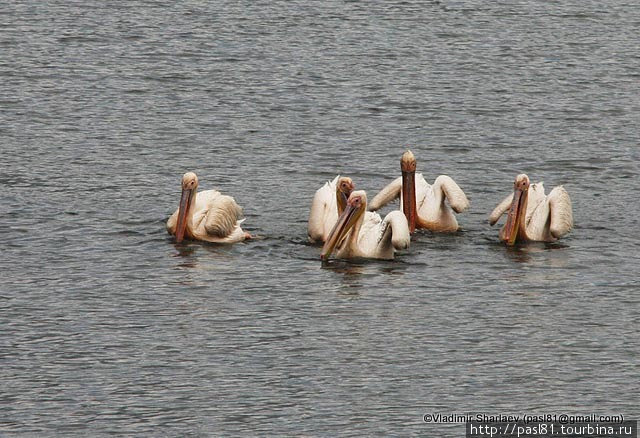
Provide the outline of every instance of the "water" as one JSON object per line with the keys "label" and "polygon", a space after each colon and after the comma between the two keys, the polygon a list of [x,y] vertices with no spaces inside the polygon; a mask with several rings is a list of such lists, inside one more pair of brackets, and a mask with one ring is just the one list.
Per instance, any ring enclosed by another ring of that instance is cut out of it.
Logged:
{"label": "water", "polygon": [[[640,11],[632,1],[445,1],[327,2],[109,2],[19,1],[3,6],[0,22],[1,271],[0,290],[0,434],[10,436],[461,436],[465,425],[423,424],[424,413],[622,413],[626,419],[639,419],[638,398],[638,192],[639,52],[636,38]],[[319,263],[319,248],[306,242],[306,222],[313,191],[338,173],[348,175],[371,195],[399,174],[399,157],[410,146],[429,182],[441,173],[451,175],[471,198],[471,209],[457,218],[464,229],[455,235],[416,234],[411,247],[391,262],[369,261]],[[522,171],[548,188],[564,184],[573,199],[576,228],[559,243],[504,248],[486,217]],[[192,243],[176,246],[164,231],[165,221],[178,204],[181,174],[195,170],[204,189],[219,188],[244,206],[247,230],[265,238],[229,247]]]}

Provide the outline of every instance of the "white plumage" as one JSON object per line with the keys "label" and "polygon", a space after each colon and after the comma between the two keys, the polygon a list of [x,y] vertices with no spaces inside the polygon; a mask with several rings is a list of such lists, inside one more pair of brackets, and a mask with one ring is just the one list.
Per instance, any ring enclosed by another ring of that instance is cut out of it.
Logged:
{"label": "white plumage", "polygon": [[[222,194],[216,190],[206,190],[195,193],[198,185],[197,177],[194,173],[190,172],[183,176],[183,196],[189,201],[185,201],[184,224],[184,237],[191,239],[217,243],[233,243],[245,240],[251,236],[242,230],[241,226],[242,210],[232,197]],[[170,234],[178,236],[180,209],[179,207],[170,217],[167,222],[167,229]]]}
{"label": "white plumage", "polygon": [[[338,197],[343,196],[343,206],[354,188],[353,181],[349,178],[338,175],[332,181],[328,181],[321,187],[316,192],[312,201],[309,217],[307,230],[309,239],[313,242],[325,242],[328,236],[339,217]],[[365,228],[369,222],[376,223],[382,220],[378,216],[368,212],[365,216]]]}
{"label": "white plumage", "polygon": [[354,191],[349,198],[347,207],[332,230],[323,248],[322,258],[327,259],[337,246],[336,254],[338,258],[359,258],[393,259],[396,251],[408,248],[410,244],[410,235],[407,220],[403,213],[397,210],[391,212],[382,220],[379,214],[366,212],[367,204],[366,192],[362,191]]}
{"label": "white plumage", "polygon": [[[518,241],[539,241],[552,242],[566,235],[573,228],[573,219],[571,199],[563,186],[555,187],[547,196],[542,182],[529,185],[528,177],[523,174],[516,177],[516,185],[521,182],[526,188],[526,210],[516,212],[522,216],[522,223],[517,237]],[[499,220],[501,216],[511,208],[514,209],[518,206],[513,206],[514,192],[502,200],[489,216],[489,222],[492,226]],[[503,241],[507,231],[507,222],[500,231],[500,236]]]}
{"label": "white plumage", "polygon": [[326,182],[322,187],[317,190],[313,198],[308,223],[308,235],[311,241],[316,242],[324,242],[329,234],[338,217],[336,194],[338,181],[340,174],[331,181]]}
{"label": "white plumage", "polygon": [[[463,191],[453,179],[446,175],[441,175],[436,178],[433,185],[428,184],[422,173],[416,173],[415,178],[415,185],[417,216],[417,228],[425,228],[432,231],[447,232],[458,231],[459,225],[453,212],[460,213],[469,208],[469,202]],[[400,210],[403,210],[402,177],[398,177],[378,193],[371,202],[369,209],[375,211],[399,197],[400,201]]]}

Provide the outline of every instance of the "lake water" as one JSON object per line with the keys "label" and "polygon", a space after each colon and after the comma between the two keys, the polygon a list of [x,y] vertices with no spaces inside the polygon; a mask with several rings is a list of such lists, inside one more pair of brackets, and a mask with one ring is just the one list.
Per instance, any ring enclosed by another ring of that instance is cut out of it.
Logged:
{"label": "lake water", "polygon": [[[19,0],[4,5],[0,14],[1,277],[0,282],[0,436],[463,436],[464,424],[424,424],[424,413],[624,414],[625,419],[639,419],[639,194],[640,50],[638,43],[640,12],[636,2],[620,0],[518,1],[222,1],[40,2]],[[428,181],[448,173],[471,198],[471,210],[457,217],[463,230],[453,236],[419,232],[394,261],[334,261],[322,267],[319,247],[307,244],[306,223],[314,190],[338,173],[349,176],[371,196],[399,174],[399,158],[410,147]],[[515,175],[525,173],[548,188],[563,184],[573,199],[575,230],[558,243],[505,248],[487,222],[488,213],[511,189]],[[176,246],[165,232],[165,221],[178,205],[182,173],[196,171],[202,189],[218,188],[244,206],[247,230],[264,238],[228,247],[191,243]]]}

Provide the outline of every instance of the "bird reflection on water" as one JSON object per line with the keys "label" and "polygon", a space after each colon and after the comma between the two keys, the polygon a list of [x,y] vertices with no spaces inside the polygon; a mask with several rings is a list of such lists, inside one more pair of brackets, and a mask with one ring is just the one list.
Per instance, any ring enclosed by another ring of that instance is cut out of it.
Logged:
{"label": "bird reflection on water", "polygon": [[555,242],[553,243],[533,243],[519,244],[512,247],[505,247],[500,244],[500,250],[503,251],[508,260],[518,263],[529,263],[537,261],[536,255],[544,256],[545,263],[551,263],[551,267],[566,267],[567,263],[566,257],[555,257],[550,253],[555,252],[562,252],[570,247],[568,245]]}
{"label": "bird reflection on water", "polygon": [[359,296],[364,292],[371,288],[367,280],[371,278],[377,278],[381,275],[385,276],[392,275],[403,275],[405,265],[397,260],[393,261],[372,261],[369,259],[356,259],[344,260],[339,259],[322,262],[322,269],[331,270],[337,274],[341,274],[340,280],[342,285],[339,294],[353,296]]}

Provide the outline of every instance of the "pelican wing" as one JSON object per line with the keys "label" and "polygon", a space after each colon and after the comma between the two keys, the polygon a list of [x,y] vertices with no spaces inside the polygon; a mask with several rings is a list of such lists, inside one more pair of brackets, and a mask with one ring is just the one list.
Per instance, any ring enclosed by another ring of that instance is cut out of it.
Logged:
{"label": "pelican wing", "polygon": [[382,223],[382,219],[377,212],[372,212],[366,211],[363,222],[360,231],[359,236],[363,236],[374,235],[379,231],[380,224]]}
{"label": "pelican wing", "polygon": [[234,243],[242,241],[250,237],[241,227],[242,222],[246,219],[241,220],[237,221],[236,225],[233,229],[232,232],[222,239],[218,240],[219,239],[210,239],[210,241],[218,242],[223,243]]}
{"label": "pelican wing", "polygon": [[238,225],[238,221],[242,216],[242,209],[231,196],[223,195],[219,195],[209,201],[204,220],[204,227],[208,235],[218,238],[224,238],[232,234]]}
{"label": "pelican wing", "polygon": [[337,212],[336,191],[336,187],[339,176],[338,174],[333,181],[327,182],[320,188],[316,192],[313,198],[308,223],[308,235],[311,240],[321,242],[325,241],[328,235],[338,218]]}
{"label": "pelican wing", "polygon": [[390,237],[392,246],[397,250],[409,248],[410,242],[410,235],[408,222],[404,214],[398,210],[388,213],[383,222],[383,225],[387,228],[382,236],[388,234],[388,229],[391,228],[391,235]]}
{"label": "pelican wing", "polygon": [[559,186],[554,188],[548,196],[548,200],[550,211],[550,232],[554,238],[559,238],[567,234],[573,226],[573,218],[571,201],[568,192],[561,186]]}
{"label": "pelican wing", "polygon": [[361,256],[366,257],[382,259],[393,259],[395,251],[400,249],[404,249],[409,246],[410,238],[408,223],[403,213],[397,210],[389,213],[383,220],[377,213],[367,212],[363,221],[358,238],[358,246]]}
{"label": "pelican wing", "polygon": [[402,188],[402,177],[398,177],[380,191],[371,201],[368,206],[368,211],[374,211],[378,210],[386,205],[390,202],[396,199],[400,196]]}
{"label": "pelican wing", "polygon": [[489,222],[492,227],[509,208],[513,200],[513,193],[511,193],[501,201],[498,205],[492,212],[489,217]]}
{"label": "pelican wing", "polygon": [[469,202],[465,194],[455,181],[450,177],[446,175],[441,175],[436,178],[434,185],[435,187],[440,186],[450,205],[456,213],[460,213],[466,210],[469,206]]}

